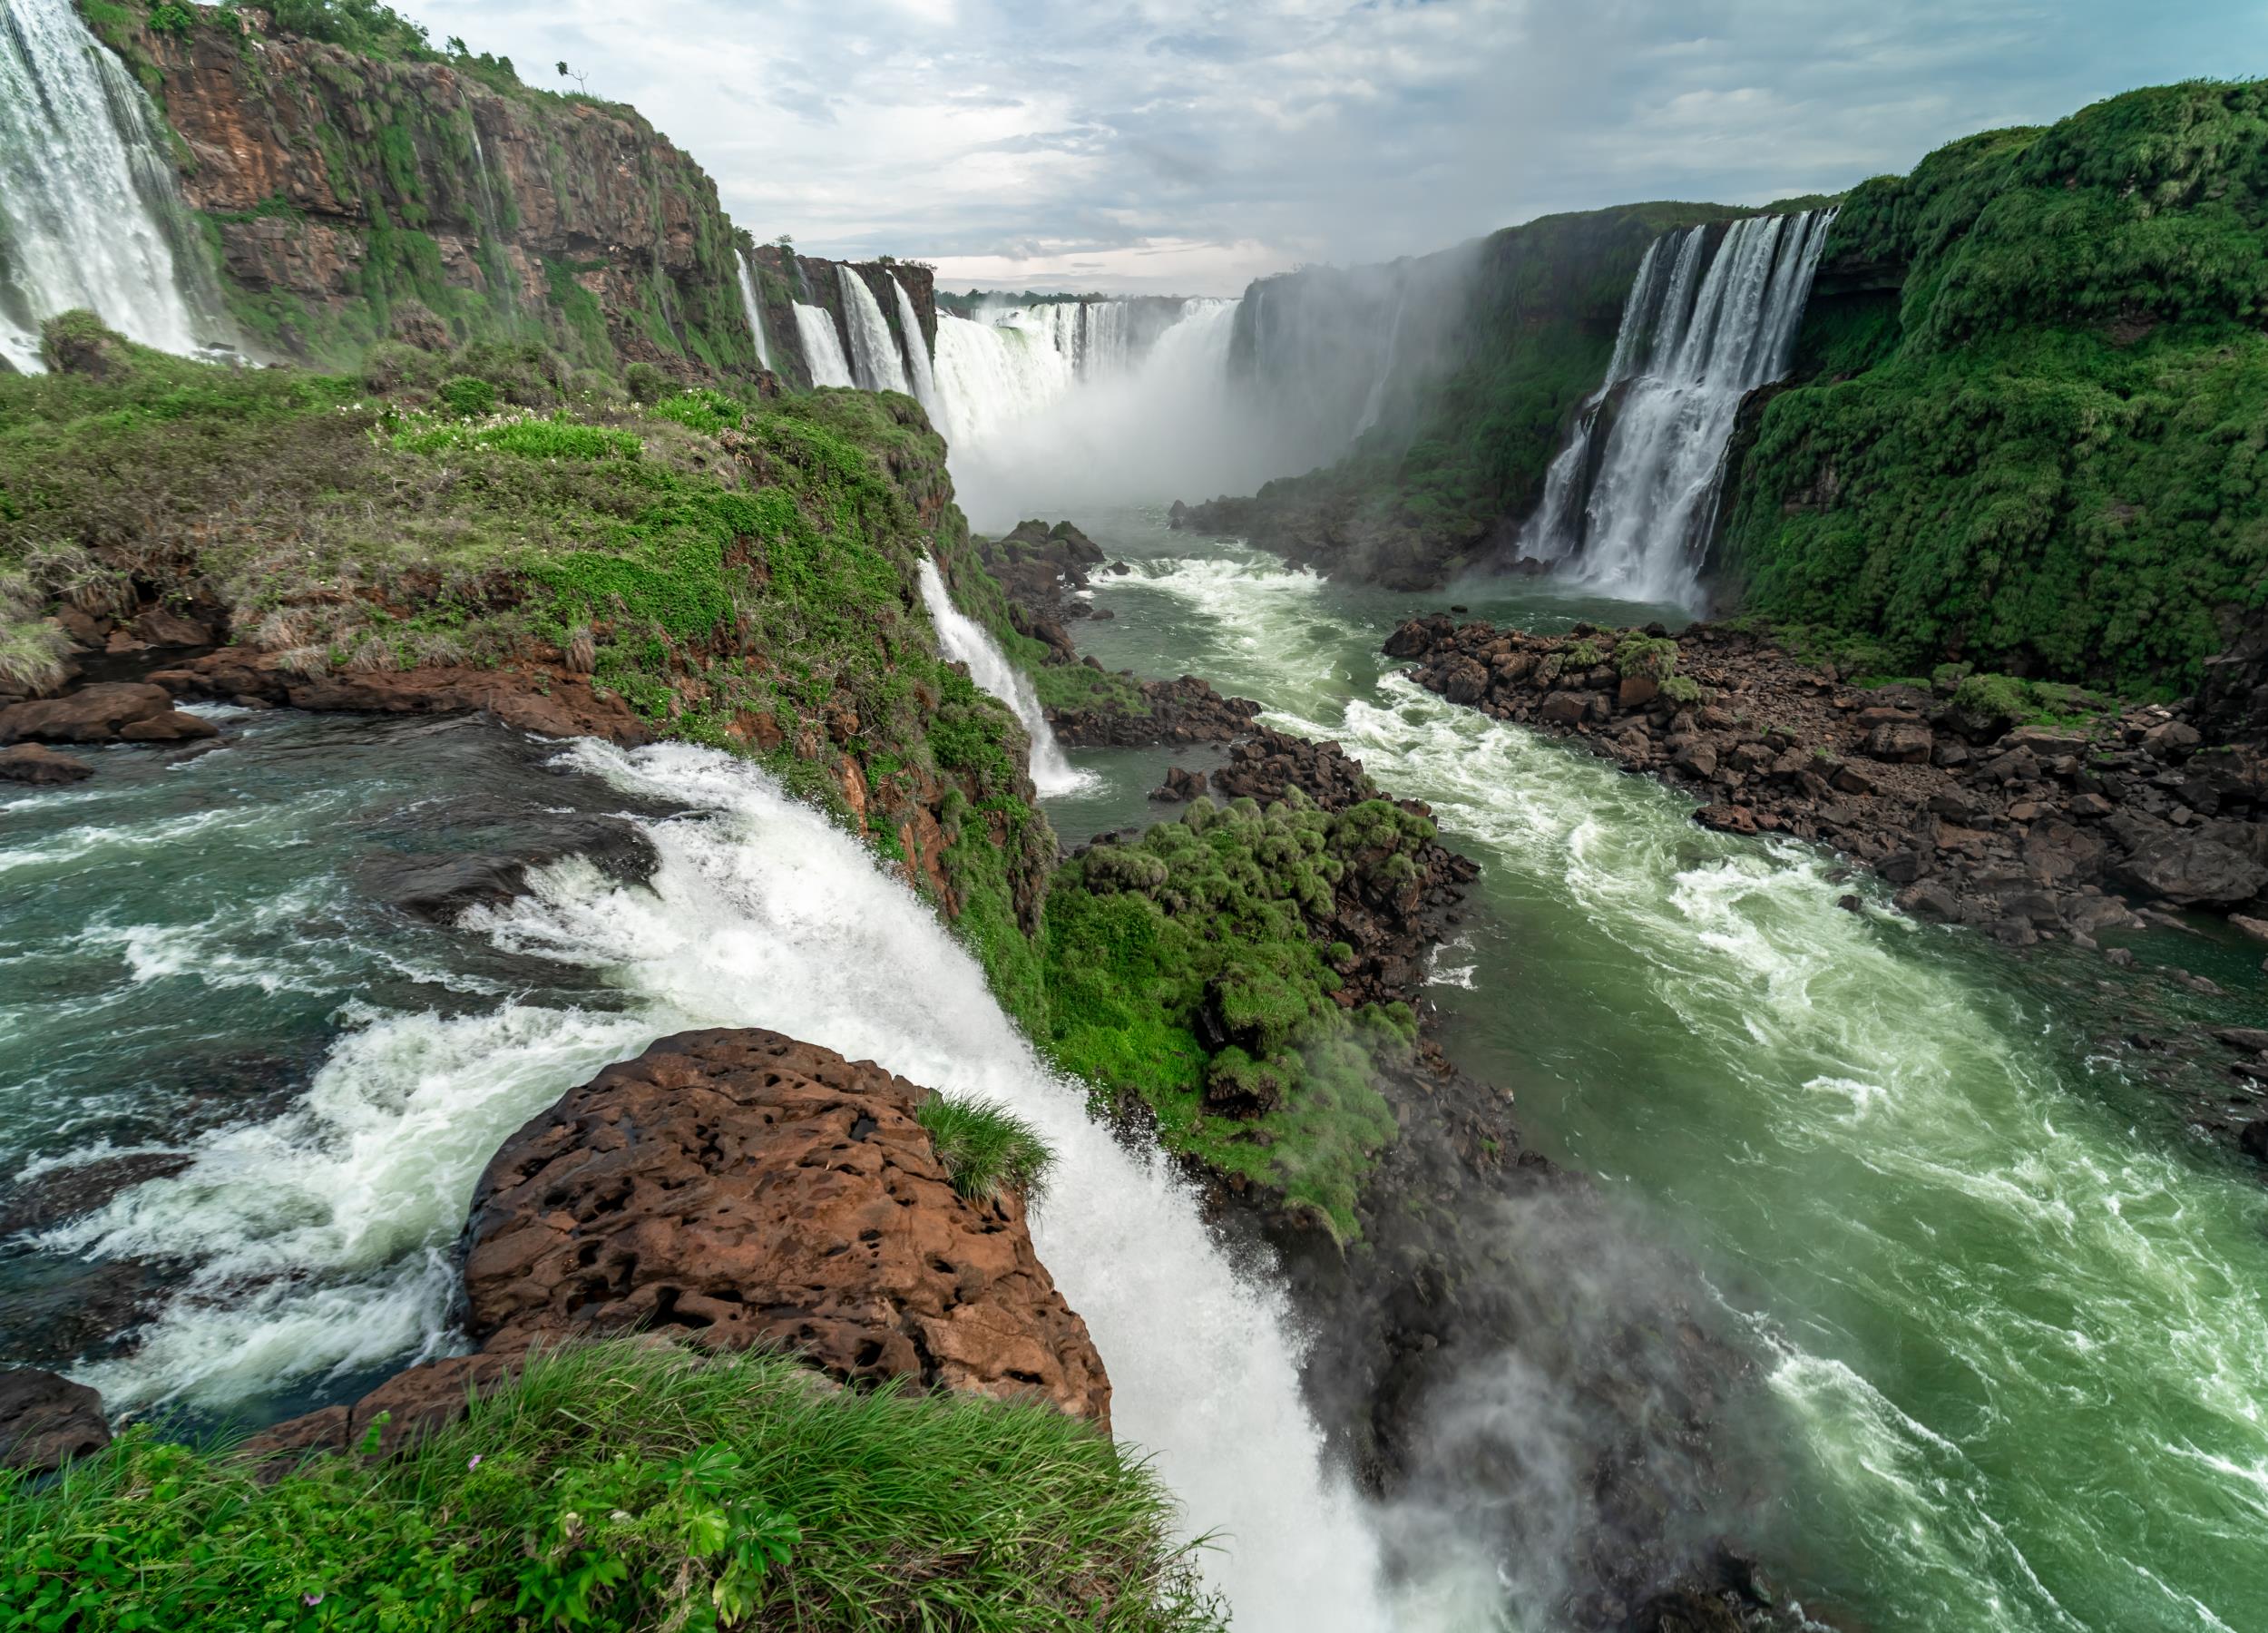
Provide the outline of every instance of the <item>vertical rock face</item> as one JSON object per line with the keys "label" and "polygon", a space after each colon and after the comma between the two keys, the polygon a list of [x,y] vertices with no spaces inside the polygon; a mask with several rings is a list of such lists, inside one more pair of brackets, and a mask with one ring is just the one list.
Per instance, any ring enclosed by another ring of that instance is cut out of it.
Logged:
{"label": "vertical rock face", "polygon": [[589,365],[635,359],[752,373],[756,354],[736,288],[732,240],[711,180],[631,109],[509,87],[509,75],[448,62],[376,61],[318,41],[273,33],[251,12],[240,30],[206,16],[187,32],[106,31],[150,87],[178,138],[183,193],[214,227],[231,306],[252,344],[298,357],[335,361],[402,322],[413,332],[433,314],[455,339],[519,334],[544,337]]}
{"label": "vertical rock face", "polygon": [[475,1192],[465,1276],[468,1330],[497,1352],[579,1334],[680,1328],[703,1345],[790,1347],[843,1381],[893,1380],[1009,1398],[1038,1395],[1068,1413],[1108,1428],[1110,1384],[1081,1319],[1068,1307],[1035,1254],[1016,1198],[965,1198],[955,1191],[914,1110],[930,1092],[875,1066],[758,1029],[680,1033],[605,1071],[525,1125],[493,1159]]}

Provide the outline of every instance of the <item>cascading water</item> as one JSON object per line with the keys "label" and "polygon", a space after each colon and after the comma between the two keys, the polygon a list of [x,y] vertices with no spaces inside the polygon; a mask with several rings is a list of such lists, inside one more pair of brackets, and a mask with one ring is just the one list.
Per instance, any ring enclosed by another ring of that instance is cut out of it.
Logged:
{"label": "cascading water", "polygon": [[942,427],[945,422],[932,362],[914,302],[903,281],[894,277],[890,279],[896,298],[908,361],[913,392],[934,424]]}
{"label": "cascading water", "polygon": [[863,277],[848,264],[838,264],[836,269],[851,345],[851,360],[855,384],[863,389],[907,392],[910,388],[896,341],[877,300]]}
{"label": "cascading water", "polygon": [[988,633],[954,607],[934,562],[926,560],[920,564],[922,594],[947,656],[966,665],[976,685],[1008,706],[1025,728],[1031,740],[1029,761],[1034,787],[1045,797],[1074,791],[1090,781],[1089,776],[1071,768],[1057,741],[1029,678],[1009,662]]}
{"label": "cascading water", "polygon": [[832,315],[826,308],[796,301],[793,305],[800,343],[814,386],[851,386],[855,384],[848,360],[845,356]]}
{"label": "cascading water", "polygon": [[761,367],[767,370],[773,367],[767,332],[755,276],[747,253],[739,250],[737,254],[738,285]]}
{"label": "cascading water", "polygon": [[1723,456],[1745,394],[1784,374],[1833,210],[1744,219],[1730,225],[1712,256],[1708,224],[1670,235],[1649,247],[1626,303],[1607,382],[1581,408],[1573,436],[1548,471],[1543,503],[1523,533],[1524,552],[1541,560],[1568,562],[1569,575],[1618,597],[1657,602],[1697,603],[1699,555],[1713,521]]}
{"label": "cascading water", "polygon": [[1051,337],[1014,323],[973,320],[940,311],[936,344],[935,376],[949,445],[956,455],[986,443],[1009,425],[1037,414],[1059,401],[1074,384],[1070,360],[1052,345]]}
{"label": "cascading water", "polygon": [[1407,311],[1406,292],[1397,302],[1390,328],[1384,360],[1374,378],[1354,433],[1358,439],[1379,423],[1386,391],[1395,373],[1403,321]]}
{"label": "cascading water", "polygon": [[[996,1004],[975,960],[864,846],[741,760],[679,744],[630,752],[591,743],[568,748],[555,794],[532,768],[499,786],[490,767],[527,748],[492,728],[311,719],[279,712],[235,720],[230,748],[150,777],[106,777],[91,802],[4,813],[0,867],[15,881],[73,891],[83,930],[38,944],[42,969],[68,978],[77,1038],[117,1043],[116,1014],[213,1055],[212,1014],[258,1028],[280,1006],[337,1033],[338,1005],[361,989],[307,1091],[284,1108],[250,1107],[205,1134],[160,1136],[187,1167],[130,1189],[58,1234],[59,1262],[163,1263],[165,1302],[130,1352],[74,1369],[118,1405],[223,1406],[273,1396],[336,1365],[347,1378],[449,1345],[450,1252],[479,1172],[503,1138],[573,1084],[668,1032],[721,1024],[771,1027],[960,1096],[1002,1100],[1040,1128],[1060,1162],[1049,1199],[1031,1218],[1040,1252],[1110,1365],[1115,1432],[1155,1457],[1192,1530],[1223,1533],[1199,1560],[1232,1603],[1238,1628],[1366,1633],[1382,1626],[1375,1544],[1354,1500],[1325,1470],[1281,1296],[1238,1276],[1207,1235],[1195,1198],[1164,1165],[1132,1153],[1087,1115],[1084,1090],[1051,1073]],[[406,934],[418,968],[389,971],[378,960],[406,944],[396,915],[357,903],[352,880],[412,822],[432,820],[437,773],[533,808],[601,777],[601,797],[685,814],[640,821],[660,860],[649,885],[625,888],[581,860],[541,871],[534,896]],[[73,1049],[48,1056],[35,1075],[23,1050],[7,1055],[5,1150],[46,1097],[63,1141],[85,1124],[107,1084]],[[62,983],[0,1002],[0,1037],[54,1027]],[[110,887],[147,867],[176,885],[162,902]],[[95,1091],[58,1096],[44,1080],[76,1066]],[[370,932],[369,946],[341,947],[340,923]],[[12,959],[28,951],[13,920],[0,938]]]}
{"label": "cascading water", "polygon": [[170,158],[146,96],[118,60],[88,32],[69,0],[0,0],[0,357],[22,371],[40,370],[37,329],[43,318],[84,307],[132,338],[183,355],[228,342],[228,330],[203,268],[201,242],[180,199]]}

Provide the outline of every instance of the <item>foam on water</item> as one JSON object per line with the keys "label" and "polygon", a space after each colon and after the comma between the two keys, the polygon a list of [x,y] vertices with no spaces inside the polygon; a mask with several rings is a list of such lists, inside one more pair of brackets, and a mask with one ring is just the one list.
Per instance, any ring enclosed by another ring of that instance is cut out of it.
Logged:
{"label": "foam on water", "polygon": [[1108,1360],[1119,1433],[1154,1453],[1193,1530],[1220,1533],[1206,1564],[1248,1629],[1371,1629],[1383,1626],[1375,1545],[1351,1495],[1328,1473],[1297,1386],[1298,1350],[1279,1294],[1235,1272],[1206,1233],[1193,1196],[1161,1165],[1127,1151],[1087,1116],[1084,1091],[1048,1071],[992,999],[980,969],[924,905],[848,836],[741,761],[679,745],[627,752],[591,743],[570,751],[573,767],[698,813],[647,825],[661,862],[650,886],[621,887],[580,861],[543,870],[535,896],[472,914],[463,924],[511,955],[605,971],[628,1002],[622,1013],[517,1003],[463,1016],[357,1011],[303,1100],[281,1114],[210,1136],[185,1173],[141,1185],[52,1237],[50,1245],[185,1263],[184,1286],[132,1355],[80,1370],[117,1403],[225,1405],[325,1371],[341,1375],[449,1347],[450,1257],[478,1173],[508,1133],[572,1085],[670,1032],[706,1025],[767,1025],[952,1092],[1002,1100],[1040,1127],[1060,1157],[1059,1179],[1032,1227],[1041,1254]]}
{"label": "foam on water", "polygon": [[[1510,914],[1549,914],[1550,980],[1562,1002],[1622,1012],[1599,1068],[1559,1050],[1564,1070],[1622,1073],[1625,1102],[1662,1107],[1637,1139],[1688,1141],[1702,1128],[1725,1149],[1702,1169],[1626,1148],[1740,1263],[1736,1285],[1809,1473],[1837,1498],[1801,1521],[1891,1625],[2008,1628],[2268,1626],[2268,1576],[2226,1571],[2212,1553],[2168,1552],[2130,1504],[2144,1502],[2188,1536],[2260,1537],[2268,1454],[2268,1313],[2256,1189],[2131,1128],[2087,1081],[2104,1070],[1994,981],[1955,934],[1916,927],[1809,846],[1737,840],[1695,827],[1685,799],[1588,755],[1455,706],[1398,676],[1348,678],[1344,666],[1385,633],[1347,613],[1322,582],[1231,546],[1214,559],[1155,561],[1124,586],[1169,594],[1212,627],[1213,674],[1276,704],[1276,724],[1342,741],[1384,786],[1430,802],[1452,843],[1483,861],[1486,894]],[[1503,1011],[1522,955],[1517,934],[1476,980],[1485,1009]],[[1864,912],[1837,905],[1857,888]]]}

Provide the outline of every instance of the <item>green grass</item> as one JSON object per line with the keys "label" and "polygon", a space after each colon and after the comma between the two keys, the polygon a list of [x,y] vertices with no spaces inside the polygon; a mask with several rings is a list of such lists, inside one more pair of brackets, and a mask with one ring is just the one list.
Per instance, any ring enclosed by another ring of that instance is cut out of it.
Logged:
{"label": "green grass", "polygon": [[1880,178],[1854,191],[1834,226],[1826,262],[1902,268],[1898,293],[1814,301],[1798,352],[1813,382],[1778,393],[1763,410],[1718,556],[1754,612],[1875,647],[1874,669],[1913,671],[1950,658],[2025,677],[2099,684],[2138,695],[2173,696],[2194,686],[2203,660],[2224,644],[2224,612],[2268,603],[2268,86],[2252,83],[2193,83],[2123,94],[2048,128],[1986,132],[1931,154],[1910,177]]}
{"label": "green grass", "polygon": [[615,1342],[540,1358],[519,1380],[475,1403],[468,1420],[394,1457],[322,1455],[270,1484],[225,1452],[166,1444],[141,1427],[44,1487],[0,1473],[0,1628],[223,1633],[425,1633],[428,1629],[794,1628],[814,1633],[873,1633],[912,1627],[1176,1633],[1226,1625],[1198,1583],[1188,1551],[1168,1540],[1175,1511],[1147,1465],[1090,1429],[1041,1405],[828,1389],[793,1360],[755,1354],[703,1360],[683,1351]]}
{"label": "green grass", "polygon": [[916,1108],[916,1119],[931,1135],[940,1159],[959,1194],[980,1201],[1012,1192],[1028,1206],[1037,1203],[1044,1193],[1055,1156],[1034,1127],[997,1103],[985,1100],[963,1100],[934,1093]]}

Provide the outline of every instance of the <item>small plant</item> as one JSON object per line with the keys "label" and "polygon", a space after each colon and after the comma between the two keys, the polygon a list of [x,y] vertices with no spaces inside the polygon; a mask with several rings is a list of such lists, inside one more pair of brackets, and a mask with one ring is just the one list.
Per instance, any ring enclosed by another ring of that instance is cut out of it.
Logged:
{"label": "small plant", "polygon": [[153,33],[187,36],[194,31],[195,22],[193,15],[182,6],[175,4],[164,4],[153,7],[149,15],[148,25]]}
{"label": "small plant", "polygon": [[497,406],[497,394],[493,383],[476,376],[457,376],[445,380],[436,393],[438,399],[452,411],[464,417],[474,417],[494,413]]}
{"label": "small plant", "polygon": [[1618,672],[1625,678],[1641,677],[1666,683],[1676,670],[1681,652],[1675,639],[1632,635],[1625,637],[1619,643],[1615,655]]}
{"label": "small plant", "polygon": [[669,389],[670,382],[660,370],[651,364],[641,360],[631,364],[623,373],[623,386],[633,401],[642,406],[658,402]]}
{"label": "small plant", "polygon": [[1565,666],[1577,669],[1588,669],[1595,667],[1604,660],[1605,654],[1590,638],[1583,637],[1564,651]]}
{"label": "small plant", "polygon": [[1055,1156],[1035,1128],[996,1102],[981,1100],[962,1100],[934,1094],[917,1108],[914,1117],[930,1134],[940,1159],[958,1193],[975,1201],[992,1198],[1005,1191],[1018,1194],[1029,1207],[1043,1195]]}
{"label": "small plant", "polygon": [[1706,695],[1703,686],[1691,677],[1681,674],[1673,674],[1660,683],[1660,695],[1676,704],[1691,705],[1702,702]]}

